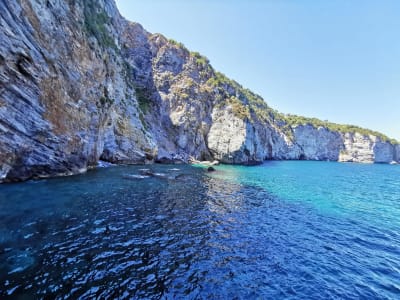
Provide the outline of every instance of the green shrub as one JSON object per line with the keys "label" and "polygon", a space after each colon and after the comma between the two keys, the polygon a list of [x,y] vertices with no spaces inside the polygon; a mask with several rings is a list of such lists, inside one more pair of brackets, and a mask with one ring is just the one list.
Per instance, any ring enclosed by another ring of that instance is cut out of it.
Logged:
{"label": "green shrub", "polygon": [[146,89],[145,88],[141,88],[137,87],[135,89],[136,95],[140,110],[145,114],[149,111],[151,102],[150,98]]}
{"label": "green shrub", "polygon": [[237,98],[235,96],[231,96],[227,101],[228,104],[232,107],[232,111],[234,115],[240,119],[244,120],[250,118],[250,113],[248,105],[244,105],[242,101],[241,101]]}
{"label": "green shrub", "polygon": [[[222,107],[227,104],[231,104],[235,115],[240,116],[242,119],[256,117],[261,121],[268,122],[275,124],[291,139],[293,139],[293,126],[309,124],[316,128],[320,127],[324,127],[332,131],[343,133],[358,133],[366,136],[371,135],[378,137],[385,142],[389,142],[393,144],[399,144],[399,141],[394,140],[379,132],[353,125],[346,125],[338,124],[327,121],[323,121],[316,118],[310,118],[294,115],[285,115],[269,107],[262,97],[254,93],[248,89],[243,88],[239,83],[226,77],[223,73],[217,72],[213,72],[214,74],[207,80],[206,85],[217,89],[217,93],[225,100],[219,100],[215,103],[218,107]],[[228,88],[235,89],[234,101],[232,95],[227,92]]]}
{"label": "green shrub", "polygon": [[196,64],[200,67],[205,67],[210,64],[208,58],[202,55],[198,52],[190,52],[191,55],[195,58]]}
{"label": "green shrub", "polygon": [[111,20],[109,16],[105,12],[102,8],[99,12],[99,10],[97,1],[91,0],[84,0],[84,14],[85,20],[84,18],[85,31],[90,35],[94,36],[97,40],[101,46],[106,47],[117,48],[115,44],[114,40],[110,35],[107,28],[107,24],[110,24]]}
{"label": "green shrub", "polygon": [[309,118],[301,116],[294,115],[288,114],[289,115],[284,115],[284,119],[287,124],[291,126],[303,125],[307,125],[307,124],[311,125],[316,128],[320,127],[324,127],[332,131],[343,133],[358,133],[362,135],[367,136],[371,135],[380,138],[384,142],[389,142],[393,144],[398,144],[399,142],[394,139],[391,139],[385,135],[379,132],[357,126],[353,125],[341,124],[334,123],[327,121],[323,121],[316,118]]}
{"label": "green shrub", "polygon": [[173,45],[179,48],[186,49],[187,51],[187,49],[184,44],[173,39],[168,39],[168,42]]}

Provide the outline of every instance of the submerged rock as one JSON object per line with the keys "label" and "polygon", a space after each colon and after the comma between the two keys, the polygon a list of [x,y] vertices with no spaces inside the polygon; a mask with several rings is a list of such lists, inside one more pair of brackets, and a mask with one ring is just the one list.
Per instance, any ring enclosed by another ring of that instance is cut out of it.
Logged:
{"label": "submerged rock", "polygon": [[154,172],[149,169],[139,169],[139,173],[144,176],[154,176]]}
{"label": "submerged rock", "polygon": [[130,174],[128,175],[124,175],[123,178],[126,179],[143,179],[150,178],[150,176],[138,175],[134,174]]}
{"label": "submerged rock", "polygon": [[191,176],[186,174],[176,174],[177,171],[181,171],[178,169],[169,169],[175,174],[171,174],[156,172],[154,172],[149,169],[140,169],[139,171],[140,175],[138,174],[129,174],[123,175],[124,180],[125,179],[134,180],[138,180],[151,178],[155,178],[174,181],[177,180],[183,180],[183,181],[189,178],[191,178]]}
{"label": "submerged rock", "polygon": [[99,160],[97,164],[97,167],[101,168],[105,168],[113,166],[114,166],[116,165],[105,161],[103,161]]}
{"label": "submerged rock", "polygon": [[153,176],[159,178],[167,178],[167,174],[163,173],[153,173],[152,177]]}
{"label": "submerged rock", "polygon": [[172,180],[187,182],[193,182],[193,176],[189,174],[178,174],[180,175],[173,176],[169,179]]}
{"label": "submerged rock", "polygon": [[140,175],[134,174],[130,174],[122,176],[126,179],[143,179],[153,177],[165,179],[171,178],[165,173],[154,172],[149,169],[139,169],[139,171]]}

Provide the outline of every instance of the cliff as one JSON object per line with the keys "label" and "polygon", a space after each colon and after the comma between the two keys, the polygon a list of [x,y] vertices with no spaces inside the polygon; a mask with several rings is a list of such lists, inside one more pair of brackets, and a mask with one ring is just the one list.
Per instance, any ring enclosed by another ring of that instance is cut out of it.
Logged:
{"label": "cliff", "polygon": [[101,0],[5,0],[0,3],[0,182],[79,173],[97,165],[99,159],[115,163],[131,164],[153,162],[187,162],[190,157],[198,159],[217,159],[226,163],[250,164],[269,159],[298,159],[367,162],[388,162],[400,160],[400,147],[383,135],[362,129],[341,127],[338,131],[329,124],[319,124],[304,118],[299,122],[270,108],[261,97],[244,88],[213,69],[206,58],[195,52],[190,52],[181,44],[157,34],[149,34],[138,24],[130,22],[121,17],[113,1]]}

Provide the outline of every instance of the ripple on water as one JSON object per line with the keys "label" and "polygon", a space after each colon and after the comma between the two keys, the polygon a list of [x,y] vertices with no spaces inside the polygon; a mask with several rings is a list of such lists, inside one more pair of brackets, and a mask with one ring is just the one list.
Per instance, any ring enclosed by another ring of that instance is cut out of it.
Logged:
{"label": "ripple on water", "polygon": [[[199,168],[183,166],[177,169],[166,166],[154,166],[151,171],[160,176],[133,180],[123,180],[126,174],[140,174],[140,167],[124,167],[98,170],[82,176],[5,186],[0,186],[0,298],[46,297],[56,299],[121,298],[193,298],[228,299],[233,298],[306,299],[376,299],[380,298],[395,299],[400,292],[400,228],[396,220],[400,215],[398,206],[393,205],[400,194],[397,182],[378,167],[376,179],[366,166],[353,167],[330,164],[294,164],[287,161],[270,165],[251,168],[217,166],[218,171],[211,175]],[[354,180],[372,187],[371,180],[380,181],[372,193],[362,187],[356,188],[357,194],[352,193]],[[324,180],[314,189],[316,176],[322,172]],[[362,168],[363,176],[354,179],[357,169]],[[332,190],[330,185],[337,185],[340,189]],[[172,172],[175,180],[167,179]],[[331,182],[325,183],[328,174]]]}

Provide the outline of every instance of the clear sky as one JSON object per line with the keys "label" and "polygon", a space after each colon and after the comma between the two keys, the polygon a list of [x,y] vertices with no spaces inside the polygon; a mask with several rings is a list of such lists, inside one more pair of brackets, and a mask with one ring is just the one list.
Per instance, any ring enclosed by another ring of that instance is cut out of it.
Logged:
{"label": "clear sky", "polygon": [[400,0],[328,0],[174,0],[116,0],[121,14],[131,21],[140,22],[150,33],[159,33],[183,43],[190,50],[197,51],[208,57],[213,67],[259,94],[274,108],[284,113],[292,113],[334,122],[358,125],[383,132],[389,136],[400,140]]}

